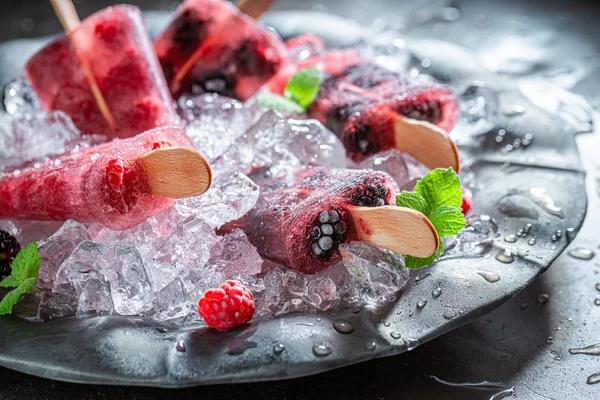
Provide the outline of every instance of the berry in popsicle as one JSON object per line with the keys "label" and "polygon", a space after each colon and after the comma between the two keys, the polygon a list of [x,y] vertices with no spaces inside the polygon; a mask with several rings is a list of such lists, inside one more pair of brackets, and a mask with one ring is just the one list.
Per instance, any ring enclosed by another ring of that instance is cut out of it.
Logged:
{"label": "berry in popsicle", "polygon": [[259,26],[254,20],[223,0],[186,0],[176,11],[175,17],[166,29],[155,41],[156,51],[173,95],[177,96],[195,86],[209,92],[215,92],[243,100],[248,99],[265,83],[274,75],[285,62],[285,47],[275,34]]}
{"label": "berry in popsicle", "polygon": [[256,205],[241,222],[245,231],[262,256],[304,273],[312,274],[320,271],[332,265],[342,258],[338,250],[340,244],[358,239],[357,230],[350,210],[353,206],[374,207],[394,204],[394,198],[397,188],[390,176],[384,173],[370,170],[329,170],[322,168],[297,169],[294,174],[272,179],[258,179],[257,183],[261,186],[261,195]]}
{"label": "berry in popsicle", "polygon": [[[208,166],[200,154],[189,148],[194,145],[181,129],[176,127],[163,127],[146,132],[133,138],[118,140],[66,155],[41,166],[22,170],[0,176],[0,219],[63,220],[74,219],[81,222],[99,222],[114,230],[122,230],[134,226],[160,211],[171,207],[176,200],[155,194],[161,191],[161,182],[154,182],[157,174],[151,169],[157,166],[146,160],[150,155],[153,159],[163,156],[166,150],[186,149],[197,154],[199,161]],[[167,179],[175,169],[180,169],[182,173],[191,175],[188,162],[184,165],[165,165],[161,179]],[[210,178],[197,193],[201,193],[207,189],[210,183]]]}
{"label": "berry in popsicle", "polygon": [[[127,5],[118,5],[100,11],[87,18],[74,30],[54,40],[31,58],[25,68],[25,73],[45,109],[49,111],[61,110],[68,114],[83,133],[89,134],[100,133],[112,138],[127,138],[156,127],[176,124],[177,120],[174,105],[138,8]],[[92,91],[94,83],[100,91],[103,104],[99,104]]]}

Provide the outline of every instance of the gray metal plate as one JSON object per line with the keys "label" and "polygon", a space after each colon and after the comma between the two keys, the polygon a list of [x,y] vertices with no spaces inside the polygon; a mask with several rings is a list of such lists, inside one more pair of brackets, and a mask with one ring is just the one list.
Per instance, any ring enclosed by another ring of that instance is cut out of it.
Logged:
{"label": "gray metal plate", "polygon": [[[518,247],[530,249],[530,255],[516,258],[512,264],[499,263],[494,257],[507,244],[499,237],[488,257],[447,259],[427,270],[414,273],[402,297],[388,309],[320,315],[290,315],[276,319],[256,322],[224,335],[208,330],[158,326],[134,319],[111,317],[84,320],[64,319],[42,324],[35,324],[8,317],[0,318],[0,365],[47,378],[77,382],[172,387],[181,387],[202,384],[283,379],[313,374],[369,359],[402,353],[472,320],[496,307],[517,293],[546,269],[567,245],[565,237],[552,248],[547,239],[558,229],[579,228],[585,215],[586,205],[584,174],[581,169],[573,136],[564,132],[553,116],[529,103],[508,83],[498,80],[493,83],[506,90],[506,94],[527,107],[528,112],[514,132],[518,137],[529,131],[535,135],[535,143],[526,151],[516,151],[500,157],[491,134],[480,145],[464,148],[477,158],[472,170],[482,189],[474,197],[475,213],[488,213],[498,221],[502,233],[513,233],[527,222],[533,223],[536,237],[545,239],[533,248],[521,241]],[[552,215],[535,205],[528,205],[541,216],[536,220],[514,217],[508,218],[498,211],[498,203],[507,191],[523,191],[532,187],[546,188],[556,204],[563,207],[564,218]],[[351,335],[341,335],[332,328],[332,321],[349,321],[356,329]],[[14,56],[12,65],[0,65],[2,82],[16,75]],[[477,274],[476,269],[497,273],[501,278],[497,283],[490,283]],[[327,345],[333,352],[324,358],[313,355],[314,345]],[[326,21],[316,27],[332,28],[322,34],[335,41],[336,28]],[[274,340],[285,345],[285,350],[278,355],[273,350]],[[443,293],[437,300],[432,297],[432,289],[441,286]],[[425,299],[429,302],[422,310],[415,307],[418,299]],[[177,351],[175,343],[181,340],[185,343],[186,352]],[[306,15],[298,15],[300,28]],[[508,120],[500,120],[498,128],[508,124]],[[293,21],[294,14],[289,14],[284,21]],[[507,160],[512,164],[509,168],[501,167]],[[32,40],[30,50],[40,45]],[[417,274],[427,277],[416,282]],[[7,46],[0,53],[7,54]]]}

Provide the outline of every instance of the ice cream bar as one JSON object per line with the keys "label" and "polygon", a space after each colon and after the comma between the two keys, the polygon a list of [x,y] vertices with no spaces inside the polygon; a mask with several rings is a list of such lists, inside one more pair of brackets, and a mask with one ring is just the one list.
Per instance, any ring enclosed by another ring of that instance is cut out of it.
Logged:
{"label": "ice cream bar", "polygon": [[[450,89],[434,83],[418,81],[408,75],[392,71],[362,58],[352,50],[336,50],[314,57],[298,63],[298,69],[316,66],[323,71],[324,77],[317,97],[307,111],[309,116],[319,120],[338,135],[344,144],[349,155],[354,161],[359,161],[372,154],[394,148],[400,148],[398,135],[397,116],[403,116],[415,120],[429,122],[446,131],[451,130],[456,120],[458,105],[456,97]],[[269,85],[273,92],[282,93],[289,78],[280,74]]]}
{"label": "ice cream bar", "polygon": [[[151,42],[145,28],[140,10],[130,5],[118,5],[100,11],[84,20],[77,29],[54,40],[31,58],[25,68],[25,73],[46,110],[61,110],[67,113],[83,133],[89,134],[100,133],[112,138],[126,138],[156,127],[177,124],[175,108]],[[103,115],[90,87],[88,73],[92,75],[107,106],[108,115]]]}
{"label": "ice cream bar", "polygon": [[63,220],[73,219],[83,222],[99,222],[112,229],[119,230],[130,228],[162,210],[169,209],[176,200],[151,194],[149,182],[144,165],[139,158],[157,149],[175,146],[193,146],[192,142],[179,127],[162,127],[143,133],[133,138],[118,140],[67,155],[38,167],[31,168],[0,176],[0,219]]}
{"label": "ice cream bar", "polygon": [[330,170],[321,168],[296,169],[294,173],[282,177],[257,179],[257,183],[261,186],[261,195],[257,204],[240,223],[262,256],[304,273],[312,274],[322,270],[339,261],[341,257],[338,248],[340,244],[358,239],[356,227],[350,211],[353,206],[374,207],[394,204],[394,198],[397,188],[391,177],[385,173],[369,170]]}
{"label": "ice cream bar", "polygon": [[188,0],[183,2],[176,11],[174,18],[166,29],[155,41],[155,48],[172,93],[175,97],[195,86],[209,92],[215,92],[243,100],[248,99],[265,83],[272,77],[285,62],[285,47],[275,34],[258,25],[256,21],[241,12],[229,3],[222,0]]}

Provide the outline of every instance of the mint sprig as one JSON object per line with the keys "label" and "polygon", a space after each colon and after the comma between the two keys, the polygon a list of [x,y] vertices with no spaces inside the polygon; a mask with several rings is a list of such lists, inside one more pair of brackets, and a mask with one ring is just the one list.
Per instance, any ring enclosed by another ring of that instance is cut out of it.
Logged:
{"label": "mint sprig", "polygon": [[313,67],[300,70],[289,79],[284,92],[285,96],[282,96],[267,92],[263,92],[258,95],[257,102],[259,108],[263,108],[288,111],[300,113],[304,112],[309,105],[313,102],[318,93],[322,79],[322,75],[320,71],[317,67]]}
{"label": "mint sprig", "polygon": [[[435,228],[440,238],[458,234],[466,224],[464,217],[461,211],[462,197],[461,184],[458,176],[453,169],[436,169],[424,176],[417,184],[413,192],[404,191],[396,196],[396,205],[414,209],[424,214],[430,221]],[[435,254],[427,258],[421,258],[405,256],[406,267],[414,269],[430,265],[440,257],[443,251],[443,246],[440,239],[438,248]]]}
{"label": "mint sprig", "polygon": [[0,302],[0,315],[11,314],[14,306],[22,295],[30,291],[37,283],[41,261],[39,254],[37,242],[33,242],[19,252],[12,263],[12,274],[0,282],[0,287],[16,288],[8,293]]}

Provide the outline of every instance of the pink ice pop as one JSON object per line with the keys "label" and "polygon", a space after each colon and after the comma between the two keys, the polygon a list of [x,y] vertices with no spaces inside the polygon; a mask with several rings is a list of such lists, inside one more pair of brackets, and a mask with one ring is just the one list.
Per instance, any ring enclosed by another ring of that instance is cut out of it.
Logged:
{"label": "pink ice pop", "polygon": [[167,28],[155,41],[155,48],[172,93],[174,97],[196,86],[208,92],[216,92],[243,100],[248,99],[265,83],[274,75],[285,62],[285,48],[279,38],[273,33],[258,25],[255,20],[242,13],[229,3],[222,0],[188,0],[183,2],[177,10],[174,18]]}
{"label": "pink ice pop", "polygon": [[119,230],[130,228],[162,210],[169,209],[176,200],[151,194],[147,174],[140,157],[156,149],[177,146],[193,146],[192,140],[178,127],[164,127],[148,131],[133,138],[118,140],[67,155],[36,168],[31,168],[0,176],[0,219],[63,220],[73,219],[83,222],[99,222],[112,229]]}
{"label": "pink ice pop", "polygon": [[385,173],[369,170],[329,170],[322,168],[298,169],[292,174],[283,177],[256,180],[261,187],[261,195],[256,206],[239,222],[262,256],[304,273],[311,274],[318,272],[338,262],[341,258],[338,248],[340,244],[356,240],[357,236],[354,220],[351,216],[351,209],[356,206],[375,207],[394,204],[394,198],[397,188],[391,177]]}
{"label": "pink ice pop", "polygon": [[[25,66],[25,73],[46,110],[62,110],[70,116],[81,131],[86,134],[100,133],[112,138],[126,138],[156,127],[176,124],[177,120],[173,102],[138,8],[127,5],[118,5],[100,11],[84,20],[77,29],[56,39],[32,57]],[[91,90],[87,72],[93,75],[108,109],[109,119],[103,115]]]}

